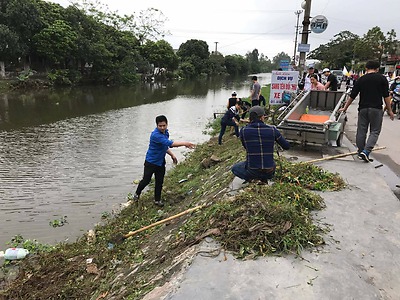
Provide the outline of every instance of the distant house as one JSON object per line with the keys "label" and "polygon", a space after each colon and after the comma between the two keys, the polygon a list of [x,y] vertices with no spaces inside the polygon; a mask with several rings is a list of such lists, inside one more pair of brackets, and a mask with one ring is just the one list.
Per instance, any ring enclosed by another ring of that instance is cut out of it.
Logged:
{"label": "distant house", "polygon": [[400,55],[396,54],[388,54],[385,58],[384,74],[385,73],[389,73],[387,72],[395,73],[396,76],[400,75]]}

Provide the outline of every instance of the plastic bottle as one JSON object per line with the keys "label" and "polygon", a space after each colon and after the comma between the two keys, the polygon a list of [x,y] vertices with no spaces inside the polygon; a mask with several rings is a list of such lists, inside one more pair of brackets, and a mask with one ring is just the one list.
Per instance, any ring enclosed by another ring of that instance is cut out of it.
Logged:
{"label": "plastic bottle", "polygon": [[0,257],[3,256],[4,256],[5,259],[9,260],[13,260],[22,259],[26,257],[29,253],[30,252],[26,249],[22,248],[9,248],[3,253],[4,252],[0,252]]}
{"label": "plastic bottle", "polygon": [[309,106],[306,106],[305,113],[308,114],[309,112]]}

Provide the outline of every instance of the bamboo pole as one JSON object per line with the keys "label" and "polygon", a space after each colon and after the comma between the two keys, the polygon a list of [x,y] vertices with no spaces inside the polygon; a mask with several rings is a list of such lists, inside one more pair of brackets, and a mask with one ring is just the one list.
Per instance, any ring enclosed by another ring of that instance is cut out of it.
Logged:
{"label": "bamboo pole", "polygon": [[[311,163],[323,161],[328,160],[337,159],[335,158],[340,158],[352,155],[358,154],[357,150],[352,152],[350,152],[336,155],[324,157],[325,158],[316,159],[308,161],[303,162],[306,163]],[[372,150],[372,151],[376,151],[385,149],[386,147],[387,146],[383,146],[381,147],[377,147],[373,149]]]}
{"label": "bamboo pole", "polygon": [[200,205],[186,210],[177,214],[151,224],[134,231],[128,233],[124,235],[123,236],[124,239],[128,238],[136,234],[156,226],[159,225],[163,224],[171,220],[175,219],[179,217],[190,213],[194,211],[198,210],[207,206],[208,205]]}

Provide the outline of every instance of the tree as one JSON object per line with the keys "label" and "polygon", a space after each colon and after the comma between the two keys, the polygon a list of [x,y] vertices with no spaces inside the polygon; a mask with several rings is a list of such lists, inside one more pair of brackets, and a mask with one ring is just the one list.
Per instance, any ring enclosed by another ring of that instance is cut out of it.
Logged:
{"label": "tree", "polygon": [[273,70],[272,63],[270,59],[267,59],[269,58],[263,55],[265,54],[261,54],[259,60],[260,68],[261,72],[271,72]]}
{"label": "tree", "polygon": [[246,55],[247,63],[248,61],[249,71],[252,73],[259,73],[261,70],[259,63],[259,53],[257,49],[255,49],[251,52],[248,52]]}
{"label": "tree", "polygon": [[209,70],[209,74],[214,75],[219,75],[226,74],[225,61],[225,59],[223,55],[219,53],[215,53],[212,55],[210,55],[209,60],[209,64],[208,68]]}
{"label": "tree", "polygon": [[161,40],[156,42],[151,41],[147,41],[144,45],[140,47],[140,53],[148,62],[154,66],[155,76],[159,75],[162,70],[166,70],[173,71],[177,69],[178,67],[179,60],[172,47],[169,43],[164,40]]}
{"label": "tree", "polygon": [[354,51],[356,55],[359,59],[364,61],[371,60],[377,60],[381,61],[382,54],[384,53],[384,47],[386,43],[386,39],[384,34],[378,26],[375,26],[366,33],[361,39],[356,42],[354,47]]}
{"label": "tree", "polygon": [[[33,49],[32,50],[33,44],[32,37],[37,33],[43,28],[43,24],[40,18],[40,15],[35,1],[30,0],[10,0],[6,5],[5,11],[3,14],[4,20],[1,22],[6,25],[13,31],[18,35],[19,39],[20,46],[19,47],[23,54],[27,56],[26,59],[28,62]],[[30,68],[26,63],[25,69]]]}
{"label": "tree", "polygon": [[42,28],[47,27],[53,24],[54,24],[55,21],[59,20],[63,20],[65,17],[65,13],[66,9],[60,5],[55,3],[43,1],[35,1],[35,5],[37,12],[38,12],[41,25]]}
{"label": "tree", "polygon": [[137,39],[141,45],[145,44],[148,40],[155,40],[160,37],[163,38],[168,32],[163,29],[164,24],[167,20],[167,19],[160,10],[154,8],[150,8],[140,11],[137,16],[134,14],[121,16],[116,12],[110,11],[108,6],[99,2],[94,2],[90,0],[82,0],[79,2],[74,2],[74,6],[82,9],[87,14],[94,17],[96,21],[101,22],[106,25],[111,26],[120,31],[130,31]]}
{"label": "tree", "polygon": [[[194,71],[191,75],[191,77],[202,74],[207,74],[209,70],[208,69],[208,63],[209,55],[208,44],[204,41],[192,39],[180,45],[179,50],[178,48],[177,55],[181,58],[181,63],[185,63],[185,69],[190,70],[192,69],[187,65],[189,64],[193,67]],[[187,71],[185,74],[189,74]]]}
{"label": "tree", "polygon": [[159,37],[163,38],[168,32],[164,31],[163,27],[167,19],[160,10],[153,8],[148,9],[140,12],[138,17],[136,18],[134,23],[135,27],[131,27],[131,31],[138,39],[141,44],[145,43],[146,41],[156,39]]}
{"label": "tree", "polygon": [[396,33],[393,28],[391,31],[387,32],[386,40],[384,43],[384,52],[387,54],[396,54],[397,50],[398,50],[399,42],[400,41],[396,40]]}
{"label": "tree", "polygon": [[272,66],[274,70],[276,70],[280,68],[280,64],[281,60],[288,60],[289,62],[291,61],[291,57],[286,53],[284,52],[280,52],[273,58],[272,62]]}
{"label": "tree", "polygon": [[352,61],[356,58],[354,54],[354,45],[358,42],[359,38],[358,35],[354,34],[349,31],[343,31],[333,37],[335,38],[325,45],[321,45],[317,48],[310,52],[307,57],[311,59],[317,59],[324,62],[324,66],[336,69],[342,69],[344,65],[350,66]]}
{"label": "tree", "polygon": [[239,75],[248,74],[249,72],[249,66],[247,61],[243,56],[235,54],[236,55],[229,55],[225,57],[225,67],[228,74],[233,75]]}
{"label": "tree", "polygon": [[193,39],[192,39],[180,45],[177,55],[183,59],[188,58],[192,56],[196,56],[202,59],[208,59],[209,55],[208,45],[205,41]]}
{"label": "tree", "polygon": [[10,61],[16,57],[18,52],[18,38],[17,34],[9,29],[8,26],[0,24],[0,77],[3,78],[5,77],[5,62],[9,62]]}
{"label": "tree", "polygon": [[35,42],[36,47],[39,54],[50,59],[54,63],[58,64],[62,63],[65,68],[65,61],[71,54],[75,52],[76,48],[76,41],[78,36],[76,32],[72,30],[71,26],[70,26],[61,20],[58,20],[48,27],[44,29],[33,37]]}

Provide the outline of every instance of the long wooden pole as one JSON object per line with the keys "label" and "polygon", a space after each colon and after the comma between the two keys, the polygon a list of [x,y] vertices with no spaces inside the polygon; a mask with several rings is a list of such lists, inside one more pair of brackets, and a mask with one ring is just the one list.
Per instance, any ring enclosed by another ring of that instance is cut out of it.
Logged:
{"label": "long wooden pole", "polygon": [[[338,158],[340,158],[352,155],[358,154],[357,150],[352,152],[346,153],[331,156],[323,157],[325,158],[316,159],[308,161],[303,162],[305,163],[312,163],[321,161],[330,160]],[[386,147],[387,146],[383,146],[381,147],[377,147],[373,149],[372,150],[372,151],[376,151],[385,149]]]}
{"label": "long wooden pole", "polygon": [[123,238],[128,238],[136,234],[156,226],[159,225],[163,224],[171,220],[175,219],[179,217],[187,214],[205,207],[208,205],[200,205],[186,210],[175,215],[169,217],[165,219],[158,221],[147,226],[143,227],[139,229],[128,233],[123,236]]}

